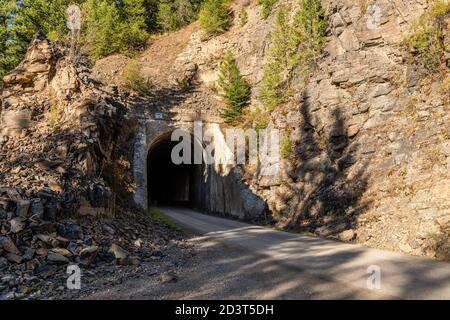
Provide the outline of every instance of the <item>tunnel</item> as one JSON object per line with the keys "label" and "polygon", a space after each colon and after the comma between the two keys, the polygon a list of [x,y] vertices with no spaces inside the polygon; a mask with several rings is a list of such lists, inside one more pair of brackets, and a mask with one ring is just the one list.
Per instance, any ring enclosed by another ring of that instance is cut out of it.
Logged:
{"label": "tunnel", "polygon": [[[265,203],[256,196],[243,181],[239,171],[227,170],[219,166],[203,164],[195,164],[192,158],[190,164],[182,164],[178,165],[173,162],[171,156],[173,148],[180,142],[171,142],[171,132],[162,133],[151,139],[151,143],[146,147],[147,156],[143,164],[146,168],[146,175],[141,171],[135,176],[136,180],[145,181],[145,201],[149,207],[162,207],[181,206],[195,209],[201,212],[225,216],[232,216],[241,218],[262,215],[266,208]],[[192,138],[191,151],[191,156],[194,157],[194,143],[199,143],[196,147],[204,154],[207,150],[204,145]]]}
{"label": "tunnel", "polygon": [[[198,196],[198,191],[201,187],[201,165],[187,164],[175,165],[171,158],[172,149],[179,143],[171,141],[170,136],[162,138],[151,147],[148,154],[147,166],[148,198],[150,206],[167,205],[173,205],[191,207],[196,207]],[[193,154],[193,145],[192,147],[191,154]]]}

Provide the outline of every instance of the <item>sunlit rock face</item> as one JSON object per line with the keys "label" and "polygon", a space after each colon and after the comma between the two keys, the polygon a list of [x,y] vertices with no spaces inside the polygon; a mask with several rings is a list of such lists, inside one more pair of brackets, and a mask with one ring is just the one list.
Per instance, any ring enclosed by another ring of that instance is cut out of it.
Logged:
{"label": "sunlit rock face", "polygon": [[0,206],[0,211],[7,214],[20,212],[25,217],[35,214],[50,219],[55,219],[61,215],[66,216],[79,214],[100,215],[113,215],[113,194],[108,185],[96,174],[106,161],[113,159],[112,151],[116,144],[119,118],[117,112],[121,105],[115,102],[113,96],[107,94],[89,78],[89,69],[80,64],[76,64],[66,58],[62,51],[48,41],[45,37],[37,35],[31,44],[21,64],[4,78],[5,87],[2,93],[0,144],[0,197],[6,201],[4,207]]}
{"label": "sunlit rock face", "polygon": [[[344,0],[322,1],[329,23],[327,34],[328,41],[324,53],[318,60],[318,69],[305,81],[299,81],[293,85],[293,97],[289,103],[277,107],[270,117],[269,128],[278,129],[287,134],[294,145],[294,155],[281,161],[279,174],[271,177],[262,176],[260,168],[253,166],[242,166],[242,177],[251,192],[265,201],[278,225],[324,236],[417,255],[444,258],[449,256],[450,177],[448,148],[450,107],[447,92],[440,91],[441,81],[427,78],[427,73],[411,60],[404,45],[404,40],[413,24],[429,7],[425,2],[378,1],[374,4]],[[292,13],[298,8],[298,1],[279,0],[268,19],[262,19],[260,7],[253,3],[245,7],[249,20],[243,27],[235,23],[227,33],[206,40],[202,38],[201,31],[194,28],[185,39],[186,44],[165,73],[177,75],[187,66],[196,65],[197,91],[208,92],[213,97],[220,59],[227,50],[231,50],[242,72],[253,86],[251,110],[261,106],[258,101],[260,85],[267,59],[267,50],[271,44],[269,36],[277,9],[284,5]],[[206,104],[199,94],[196,100],[186,102],[187,108],[216,111],[223,107],[220,101]],[[448,17],[445,17],[442,37],[448,42]],[[236,13],[242,8],[242,4],[235,3],[232,8]],[[448,66],[450,52],[444,55]]]}

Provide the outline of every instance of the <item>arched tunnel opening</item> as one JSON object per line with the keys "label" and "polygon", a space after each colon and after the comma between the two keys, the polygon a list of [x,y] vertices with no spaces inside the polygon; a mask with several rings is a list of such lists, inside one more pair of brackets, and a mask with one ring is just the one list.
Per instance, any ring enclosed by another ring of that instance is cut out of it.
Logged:
{"label": "arched tunnel opening", "polygon": [[[242,181],[242,175],[239,170],[232,170],[226,165],[194,164],[194,149],[200,150],[204,154],[211,150],[206,148],[192,136],[190,149],[192,158],[190,163],[177,165],[172,160],[172,150],[180,143],[171,141],[171,132],[158,136],[151,144],[146,158],[147,173],[145,177],[136,176],[136,180],[145,180],[146,194],[148,201],[148,207],[169,206],[181,206],[191,208],[206,213],[243,218],[253,217],[262,215],[266,209],[266,204]],[[213,152],[224,151],[216,146]],[[177,151],[182,152],[178,147]],[[183,154],[179,155],[183,158]]]}
{"label": "arched tunnel opening", "polygon": [[170,141],[170,136],[162,139],[151,147],[149,151],[147,163],[148,183],[148,197],[150,206],[167,205],[171,205],[191,207],[195,207],[197,197],[201,182],[201,165],[187,164],[182,164],[178,165],[173,162],[171,156],[172,150],[179,142]]}

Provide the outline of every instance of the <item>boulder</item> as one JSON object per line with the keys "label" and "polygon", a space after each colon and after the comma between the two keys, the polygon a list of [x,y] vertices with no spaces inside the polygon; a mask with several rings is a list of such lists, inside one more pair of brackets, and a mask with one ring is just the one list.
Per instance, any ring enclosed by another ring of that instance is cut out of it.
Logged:
{"label": "boulder", "polygon": [[348,229],[338,234],[338,239],[344,242],[348,242],[353,240],[356,238],[356,234],[354,230],[352,229]]}
{"label": "boulder", "polygon": [[50,252],[47,257],[47,259],[48,263],[58,265],[62,265],[67,264],[71,261],[69,259],[61,254],[52,252]]}
{"label": "boulder", "polygon": [[85,248],[80,252],[79,256],[79,260],[81,265],[87,267],[94,263],[98,253],[99,248],[96,246],[90,246],[86,248]]}
{"label": "boulder", "polygon": [[1,237],[0,235],[0,248],[2,248],[7,252],[15,254],[20,255],[20,251],[19,250],[14,243],[9,237]]}
{"label": "boulder", "polygon": [[25,228],[25,224],[22,218],[15,218],[11,220],[10,221],[10,231],[13,233],[20,233]]}
{"label": "boulder", "polygon": [[112,244],[110,248],[110,252],[114,255],[117,260],[122,260],[128,257],[129,255],[129,253],[118,245],[116,244]]}

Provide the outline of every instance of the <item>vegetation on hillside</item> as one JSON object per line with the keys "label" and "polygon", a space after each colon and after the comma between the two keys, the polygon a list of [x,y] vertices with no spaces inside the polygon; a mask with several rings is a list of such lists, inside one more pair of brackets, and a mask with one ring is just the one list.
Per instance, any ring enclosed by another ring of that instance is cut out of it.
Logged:
{"label": "vegetation on hillside", "polygon": [[[9,25],[12,18],[13,13],[14,9],[14,1],[10,0],[8,1],[0,2],[0,79],[19,62],[19,55],[16,53],[22,49],[13,43],[10,38]],[[1,88],[1,80],[0,82],[0,90]]]}
{"label": "vegetation on hillside", "polygon": [[158,28],[165,32],[170,31],[174,31],[196,20],[203,0],[161,0],[157,5],[156,24],[156,28]]}
{"label": "vegetation on hillside", "polygon": [[142,73],[142,63],[136,60],[131,60],[127,65],[123,71],[121,76],[124,84],[125,89],[136,92],[140,94],[148,94],[151,92],[152,84],[149,78],[145,77]]}
{"label": "vegetation on hillside", "polygon": [[132,56],[145,46],[151,33],[176,30],[197,19],[199,10],[204,0],[78,0],[0,0],[0,74],[1,78],[20,62],[32,38],[39,32],[45,35],[52,41],[64,45],[69,42],[69,31],[67,27],[65,13],[69,4],[79,4],[82,9],[82,32],[79,45],[95,59],[115,53],[119,53]]}
{"label": "vegetation on hillside", "polygon": [[83,7],[87,14],[86,23],[85,44],[90,52],[97,58],[106,56],[113,53],[121,53],[130,56],[142,48],[148,39],[148,35],[146,23],[146,10],[144,4],[144,0],[123,0],[119,3],[113,0],[87,0]]}
{"label": "vegetation on hillside", "polygon": [[250,102],[250,86],[242,76],[240,72],[235,59],[230,51],[225,53],[219,68],[219,78],[218,83],[219,93],[227,106],[222,112],[222,116],[225,122],[229,124],[235,124],[242,117],[243,109]]}
{"label": "vegetation on hillside", "polygon": [[279,0],[257,0],[257,4],[261,5],[262,9],[262,14],[264,18],[267,18],[271,13],[274,6],[278,1]]}
{"label": "vegetation on hillside", "polygon": [[411,35],[404,40],[409,47],[412,54],[417,62],[428,70],[433,71],[441,65],[445,51],[447,50],[443,35],[444,27],[445,23],[442,18],[449,14],[450,14],[450,3],[444,0],[436,0],[430,10],[429,8],[413,25]]}
{"label": "vegetation on hillside", "polygon": [[247,12],[245,8],[241,8],[239,12],[238,17],[239,25],[242,27],[246,25],[248,21],[248,16]]}
{"label": "vegetation on hillside", "polygon": [[293,148],[293,144],[292,140],[288,137],[284,137],[281,142],[280,145],[280,154],[283,159],[284,159],[288,158],[294,154]]}
{"label": "vegetation on hillside", "polygon": [[230,16],[228,6],[230,0],[205,0],[202,6],[200,11],[199,16],[200,25],[203,31],[208,35],[218,34],[224,32],[228,29],[230,22]]}
{"label": "vegetation on hillside", "polygon": [[300,76],[304,76],[315,69],[318,59],[324,48],[326,41],[325,33],[327,26],[327,21],[319,0],[301,0],[301,4],[300,9],[296,12],[292,22],[288,18],[286,11],[281,8],[277,13],[274,24],[274,29],[270,36],[271,44],[268,53],[268,59],[264,69],[264,76],[262,82],[261,93],[260,99],[267,111],[271,112],[279,105],[285,102],[292,93],[292,80]]}

